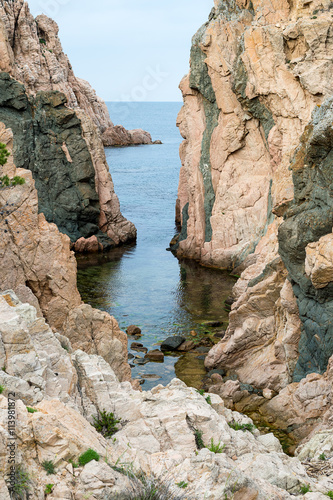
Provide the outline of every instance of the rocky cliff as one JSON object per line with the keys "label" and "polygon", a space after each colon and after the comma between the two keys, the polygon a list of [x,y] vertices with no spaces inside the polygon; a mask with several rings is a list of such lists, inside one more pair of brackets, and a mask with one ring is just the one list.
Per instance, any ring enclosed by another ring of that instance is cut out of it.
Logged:
{"label": "rocky cliff", "polygon": [[[50,327],[72,341],[76,348],[85,348],[90,354],[100,354],[113,368],[120,380],[131,380],[130,369],[127,363],[127,335],[120,330],[116,320],[106,313],[92,309],[89,305],[83,305],[76,284],[76,259],[70,249],[70,241],[67,235],[60,233],[56,225],[47,222],[44,215],[38,212],[38,197],[31,171],[15,167],[12,154],[9,160],[1,169],[1,177],[6,174],[10,179],[20,175],[26,182],[22,185],[0,189],[0,275],[1,291],[13,289],[22,301],[32,304],[46,320]],[[0,142],[6,145],[12,151],[14,141],[12,131],[0,123]],[[10,341],[7,350],[3,351],[3,367],[15,353],[10,351]],[[65,108],[67,112],[73,112]]]}
{"label": "rocky cliff", "polygon": [[104,153],[101,133],[113,126],[105,104],[95,93],[88,83],[76,78],[67,57],[63,52],[58,36],[58,27],[52,20],[43,15],[35,20],[29,11],[28,4],[20,0],[0,2],[0,53],[1,95],[0,119],[14,131],[14,155],[17,166],[31,169],[39,192],[40,211],[44,214],[49,222],[55,222],[63,232],[69,235],[73,244],[78,240],[76,251],[96,251],[134,240],[136,236],[135,227],[122,216]]}
{"label": "rocky cliff", "polygon": [[[205,496],[213,500],[224,498],[243,500],[272,498],[284,500],[304,497],[298,493],[305,484],[314,492],[306,499],[319,500],[327,498],[324,494],[333,488],[332,478],[315,479],[308,476],[305,468],[298,459],[289,457],[283,453],[279,441],[271,434],[261,436],[257,429],[245,432],[235,430],[229,426],[235,423],[251,427],[251,420],[226,408],[219,396],[212,394],[210,404],[194,389],[175,379],[166,387],[158,386],[147,392],[134,391],[128,382],[120,383],[111,367],[102,357],[75,350],[65,337],[53,332],[32,306],[21,303],[11,290],[0,295],[0,359],[4,369],[0,373],[0,381],[3,393],[0,397],[0,491],[1,499],[9,500],[10,474],[9,456],[15,456],[14,478],[13,483],[20,487],[21,498],[44,499],[49,484],[48,497],[54,500],[117,498],[122,499],[137,498],[147,483],[163,484],[169,493],[165,498],[202,500]],[[104,436],[95,429],[94,422],[103,411],[115,413],[119,421],[113,436]],[[309,453],[318,459],[318,445],[314,441],[301,451],[306,458]],[[89,449],[95,452],[94,459],[85,464],[80,462],[80,456]],[[15,415],[15,442],[8,426],[8,414]],[[202,445],[215,442],[222,450],[217,454]],[[47,474],[46,462],[54,466]],[[199,430],[202,444],[195,438]],[[157,491],[163,493],[160,485]]]}
{"label": "rocky cliff", "polygon": [[278,215],[282,214],[284,204],[293,198],[292,178],[288,172],[289,159],[311,117],[314,107],[321,104],[332,91],[331,71],[332,67],[332,17],[329,3],[315,1],[290,4],[286,1],[269,4],[265,0],[248,4],[236,1],[216,2],[208,22],[197,32],[192,41],[190,74],[181,81],[184,105],[178,118],[178,124],[184,140],[180,150],[182,164],[179,187],[179,214],[183,228],[176,249],[177,255],[193,258],[207,265],[229,268],[236,267],[253,252],[274,218],[272,208],[279,205]]}
{"label": "rocky cliff", "polygon": [[184,139],[180,149],[182,164],[176,215],[183,226],[174,250],[178,255],[193,258],[205,265],[232,269],[240,278],[234,288],[229,327],[223,340],[211,350],[205,362],[207,368],[223,368],[229,376],[217,384],[212,381],[211,390],[221,395],[230,407],[250,413],[292,433],[297,440],[303,438],[320,420],[329,421],[328,411],[332,400],[332,375],[329,360],[333,353],[332,334],[332,193],[331,189],[332,121],[332,81],[329,76],[332,68],[332,5],[324,2],[216,2],[209,20],[195,35],[192,42],[190,74],[181,81],[184,105],[177,120]]}

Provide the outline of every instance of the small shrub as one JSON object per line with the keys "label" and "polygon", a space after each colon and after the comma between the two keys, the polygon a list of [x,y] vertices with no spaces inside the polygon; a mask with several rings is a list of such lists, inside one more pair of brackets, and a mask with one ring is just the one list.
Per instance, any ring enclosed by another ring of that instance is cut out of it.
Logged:
{"label": "small shrub", "polygon": [[25,183],[25,179],[21,177],[17,176],[16,176],[12,179],[9,178],[8,175],[7,175],[0,177],[0,188],[13,187],[18,185],[22,185]]}
{"label": "small shrub", "polygon": [[326,456],[325,453],[321,453],[319,456],[319,460],[324,461],[328,458]]}
{"label": "small shrub", "polygon": [[78,460],[79,461],[79,465],[82,466],[86,465],[88,463],[93,460],[99,461],[100,457],[100,455],[95,451],[91,449],[89,449],[81,455]]}
{"label": "small shrub", "polygon": [[188,494],[179,491],[171,480],[158,478],[154,476],[147,477],[142,475],[130,479],[130,487],[126,489],[124,493],[120,494],[116,499],[123,500],[184,500],[188,498]]}
{"label": "small shrub", "polygon": [[326,497],[327,496],[332,499],[333,499],[333,491],[329,491],[326,493]]}
{"label": "small shrub", "polygon": [[212,403],[211,398],[209,395],[206,399],[205,397],[207,403],[211,405]]}
{"label": "small shrub", "polygon": [[109,438],[118,431],[117,424],[121,422],[121,420],[117,419],[112,412],[108,413],[104,410],[105,411],[100,412],[98,418],[93,417],[94,419],[94,423],[93,425],[98,432],[102,434],[105,438]]}
{"label": "small shrub", "polygon": [[5,391],[5,387],[1,385],[0,386],[0,394],[1,394]]}
{"label": "small shrub", "polygon": [[217,454],[220,453],[222,453],[226,446],[225,444],[221,446],[221,442],[219,440],[218,444],[215,445],[214,442],[213,437],[211,440],[211,443],[209,447],[207,447],[209,450],[210,451]]}
{"label": "small shrub", "polygon": [[69,462],[73,467],[74,469],[79,467],[79,464],[75,462],[71,459],[70,458]]}
{"label": "small shrub", "polygon": [[26,497],[29,492],[30,482],[30,477],[28,473],[24,470],[21,464],[17,464],[15,470],[15,478],[12,493],[12,498],[16,500],[20,500]]}
{"label": "small shrub", "polygon": [[201,390],[197,389],[196,390],[199,394],[203,396],[205,392],[204,389],[199,389]]}
{"label": "small shrub", "polygon": [[42,466],[49,476],[50,475],[55,474],[55,467],[53,462],[51,461],[44,460],[42,463]]}
{"label": "small shrub", "polygon": [[183,489],[187,488],[188,484],[187,482],[183,481],[180,482],[175,484],[178,486],[178,487]]}
{"label": "small shrub", "polygon": [[40,44],[45,45],[46,45],[46,40],[44,38],[40,38],[39,40]]}
{"label": "small shrub", "polygon": [[34,413],[38,412],[38,410],[30,407],[27,407],[27,411],[30,413]]}
{"label": "small shrub", "polygon": [[196,429],[194,429],[194,433],[196,445],[199,450],[204,449],[202,448],[206,448],[205,447],[202,437],[203,432]]}
{"label": "small shrub", "polygon": [[2,166],[6,164],[9,156],[10,156],[10,152],[7,149],[5,144],[1,143],[0,144],[0,165]]}
{"label": "small shrub", "polygon": [[52,491],[54,484],[47,484],[45,488],[45,494],[47,495],[52,493]]}
{"label": "small shrub", "polygon": [[302,485],[300,488],[300,492],[303,496],[304,495],[309,492],[311,491],[310,488],[310,486],[308,485]]}
{"label": "small shrub", "polygon": [[240,424],[236,422],[233,421],[228,423],[229,427],[230,427],[237,431],[239,430],[252,432],[256,427],[252,424]]}

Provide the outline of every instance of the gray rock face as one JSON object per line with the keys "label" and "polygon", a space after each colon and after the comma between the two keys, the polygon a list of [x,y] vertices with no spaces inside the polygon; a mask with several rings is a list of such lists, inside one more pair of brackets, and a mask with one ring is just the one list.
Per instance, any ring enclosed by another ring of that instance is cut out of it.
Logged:
{"label": "gray rock face", "polygon": [[306,128],[291,164],[295,194],[293,202],[285,215],[285,220],[279,230],[279,251],[288,270],[298,302],[299,310],[303,326],[299,349],[300,356],[294,374],[294,380],[298,381],[307,374],[313,372],[323,373],[327,367],[328,360],[333,353],[333,286],[332,282],[321,288],[315,288],[305,270],[306,248],[309,243],[318,241],[321,237],[332,232],[333,218],[333,186],[332,182],[333,170],[333,133],[332,129],[333,115],[333,98],[328,98],[322,106],[314,111],[313,119]]}
{"label": "gray rock face", "polygon": [[32,171],[39,197],[39,212],[44,213],[47,221],[55,223],[60,231],[68,235],[73,243],[81,237],[87,238],[96,234],[105,247],[113,246],[113,241],[100,231],[98,225],[100,205],[95,185],[95,172],[90,153],[82,134],[81,123],[74,111],[65,106],[67,100],[65,95],[59,92],[38,92],[35,98],[28,97],[23,86],[6,73],[0,73],[0,121],[13,130],[14,136],[14,147],[13,156],[17,167],[28,169]]}

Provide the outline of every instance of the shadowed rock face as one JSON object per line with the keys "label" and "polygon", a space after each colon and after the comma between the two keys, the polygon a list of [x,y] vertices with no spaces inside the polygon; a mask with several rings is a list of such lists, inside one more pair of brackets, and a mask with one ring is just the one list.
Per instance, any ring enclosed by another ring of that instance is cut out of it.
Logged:
{"label": "shadowed rock face", "polygon": [[[317,241],[322,237],[332,233],[333,219],[333,134],[332,130],[333,114],[333,101],[331,97],[319,108],[314,113],[313,119],[307,127],[301,139],[301,143],[291,163],[295,195],[294,200],[285,215],[285,220],[279,229],[279,251],[288,270],[298,302],[299,310],[303,326],[299,347],[299,359],[294,374],[294,380],[298,381],[308,373],[316,372],[323,373],[327,367],[328,360],[333,353],[333,281],[326,281],[314,280],[306,266],[307,255],[311,249],[307,246]],[[330,254],[324,249],[324,256],[319,253],[315,256],[315,265],[325,271],[325,265],[318,266],[318,262],[326,260],[326,270],[329,265]]]}
{"label": "shadowed rock face", "polygon": [[81,123],[74,111],[65,106],[67,100],[64,94],[57,92],[38,92],[35,98],[28,97],[23,86],[6,73],[0,73],[0,119],[7,127],[12,129],[14,134],[14,160],[17,167],[31,170],[39,193],[39,211],[44,214],[48,222],[56,223],[60,231],[68,235],[73,243],[81,237],[88,238],[96,234],[101,238],[105,246],[114,246],[113,241],[100,232],[98,225],[100,210],[99,198],[95,186],[95,171],[87,145],[82,136]]}
{"label": "shadowed rock face", "polygon": [[[92,190],[88,194],[86,187],[79,197],[89,201],[89,209],[95,209],[99,200],[99,212],[98,226],[108,237],[100,235],[100,243],[95,238],[93,244],[90,238],[80,238],[80,244],[75,247],[76,251],[100,250],[102,246],[107,247],[113,242],[118,245],[136,239],[136,230],[133,224],[125,219],[120,212],[120,205],[114,187],[105,155],[101,134],[107,129],[113,128],[105,102],[98,97],[88,82],[76,77],[67,56],[63,51],[58,35],[58,26],[53,20],[44,15],[39,16],[35,19],[30,13],[28,4],[22,0],[9,1],[0,0],[0,69],[24,85],[26,96],[32,96],[31,104],[34,111],[37,104],[33,101],[39,92],[59,91],[67,97],[66,106],[74,110],[81,123],[77,123],[77,127],[82,127],[81,134],[87,146],[78,145],[75,155],[64,144],[62,153],[54,144],[53,138],[49,150],[50,170],[54,154],[57,162],[62,159],[64,154],[69,164],[73,159],[70,155],[81,156],[83,173],[85,177],[88,166],[92,161],[95,173],[95,182],[98,200]],[[62,123],[58,112],[57,127],[53,122],[51,135],[59,133],[68,140],[68,132],[74,131],[74,116],[71,120],[69,110]],[[93,214],[86,220],[87,209],[81,221],[82,210],[78,209],[78,224],[84,228],[75,236],[95,234],[96,230],[86,224],[96,225],[96,220],[92,221]],[[66,199],[65,211],[71,211],[71,220],[74,215],[74,205],[81,203],[75,193],[72,200]],[[73,235],[76,231],[75,224],[67,224],[66,233]],[[33,141],[22,149],[23,154],[32,147]],[[45,149],[48,139],[40,144],[40,149]],[[60,104],[48,107],[60,110]],[[38,151],[39,156],[47,156],[45,152]],[[28,128],[25,132],[29,132],[28,141],[32,138]],[[87,158],[87,148],[92,159]],[[39,199],[42,203],[46,193]],[[23,121],[23,107],[20,116]],[[38,128],[42,128],[40,118]],[[68,187],[65,181],[64,186],[67,191]],[[47,107],[44,102],[44,112]],[[18,148],[15,154],[20,154]],[[33,128],[37,127],[37,120]],[[45,211],[50,209],[44,206]],[[43,135],[48,135],[44,130]]]}

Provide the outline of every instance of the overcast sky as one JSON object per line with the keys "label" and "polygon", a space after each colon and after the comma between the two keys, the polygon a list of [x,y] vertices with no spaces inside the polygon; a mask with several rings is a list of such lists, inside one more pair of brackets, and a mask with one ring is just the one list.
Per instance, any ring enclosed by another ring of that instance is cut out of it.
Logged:
{"label": "overcast sky", "polygon": [[181,94],[178,88],[180,79],[188,72],[191,38],[200,26],[207,21],[210,11],[214,4],[213,0],[80,0],[28,0],[32,15],[37,15],[43,12],[57,21],[60,28],[60,37],[64,50],[68,55],[76,75],[89,81],[101,97],[108,101],[124,100],[147,101],[181,101]]}

